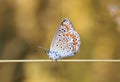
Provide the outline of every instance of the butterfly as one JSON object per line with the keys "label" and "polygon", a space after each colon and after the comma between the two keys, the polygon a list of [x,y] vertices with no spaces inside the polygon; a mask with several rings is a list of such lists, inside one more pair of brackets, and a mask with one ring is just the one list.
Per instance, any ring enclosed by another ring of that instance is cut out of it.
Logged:
{"label": "butterfly", "polygon": [[51,43],[50,50],[47,51],[47,55],[48,55],[50,59],[55,60],[64,58],[75,55],[75,53],[79,51],[80,46],[81,42],[80,41],[80,37],[78,33],[76,31],[69,19],[65,18],[64,18],[60,24],[58,28],[55,33]]}

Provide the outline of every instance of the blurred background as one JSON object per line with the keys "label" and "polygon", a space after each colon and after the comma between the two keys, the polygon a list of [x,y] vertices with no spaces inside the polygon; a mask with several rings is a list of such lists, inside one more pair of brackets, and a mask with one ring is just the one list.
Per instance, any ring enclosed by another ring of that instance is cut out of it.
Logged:
{"label": "blurred background", "polygon": [[[70,19],[73,25],[77,31],[80,35],[81,39],[81,44],[80,51],[74,56],[66,59],[120,59],[120,0],[63,0],[0,0],[0,60],[11,59],[21,59],[25,60],[30,59],[48,59],[48,57],[43,51],[39,49],[39,52],[34,52],[35,49],[37,49],[37,46],[41,46],[45,48],[49,49],[51,42],[52,38],[62,19],[66,18]],[[120,82],[120,63],[94,62],[91,63],[87,62],[73,62],[75,63],[69,62],[40,62],[38,63],[0,63],[0,82]]]}

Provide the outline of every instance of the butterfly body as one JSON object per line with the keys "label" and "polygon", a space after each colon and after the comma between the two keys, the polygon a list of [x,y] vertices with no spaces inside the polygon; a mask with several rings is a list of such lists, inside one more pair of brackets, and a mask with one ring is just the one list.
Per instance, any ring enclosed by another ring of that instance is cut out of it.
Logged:
{"label": "butterfly body", "polygon": [[54,35],[50,48],[51,49],[47,52],[47,56],[48,55],[50,59],[55,60],[63,58],[70,56],[72,56],[79,50],[80,44],[80,37],[79,35],[75,30],[70,21],[66,18],[64,19],[63,20],[57,30],[55,34]]}

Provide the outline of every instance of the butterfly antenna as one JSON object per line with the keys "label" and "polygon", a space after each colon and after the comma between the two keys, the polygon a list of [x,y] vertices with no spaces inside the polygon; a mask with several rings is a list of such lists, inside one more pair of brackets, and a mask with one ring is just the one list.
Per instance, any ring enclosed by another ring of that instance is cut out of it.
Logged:
{"label": "butterfly antenna", "polygon": [[46,52],[50,51],[49,50],[43,47],[39,46],[38,47],[38,48],[44,50]]}
{"label": "butterfly antenna", "polygon": [[40,50],[36,49],[34,50],[35,52],[44,51],[45,53],[48,52],[48,49],[44,48],[45,47],[38,46],[37,48],[41,49]]}

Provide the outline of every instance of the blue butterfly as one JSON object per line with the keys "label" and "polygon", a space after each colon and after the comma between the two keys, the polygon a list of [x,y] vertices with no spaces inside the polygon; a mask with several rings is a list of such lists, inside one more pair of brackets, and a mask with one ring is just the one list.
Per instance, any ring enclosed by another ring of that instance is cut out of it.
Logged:
{"label": "blue butterfly", "polygon": [[[51,43],[50,50],[47,50],[47,55],[48,55],[50,59],[55,60],[65,58],[71,56],[72,56],[77,52],[79,51],[80,46],[81,42],[80,41],[80,37],[79,35],[74,28],[71,23],[66,17],[65,19],[63,19],[60,25],[56,31],[53,38]],[[39,48],[41,48],[40,46]]]}

